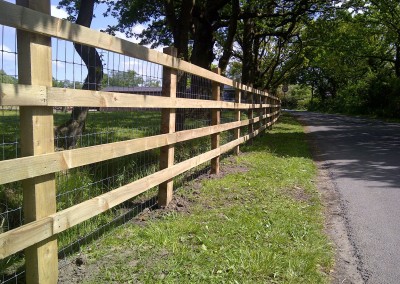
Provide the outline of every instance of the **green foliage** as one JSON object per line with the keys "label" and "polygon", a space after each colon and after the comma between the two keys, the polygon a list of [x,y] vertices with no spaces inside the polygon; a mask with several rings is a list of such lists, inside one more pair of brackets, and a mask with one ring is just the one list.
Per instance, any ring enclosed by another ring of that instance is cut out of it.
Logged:
{"label": "green foliage", "polygon": [[282,108],[291,109],[303,110],[307,110],[309,107],[310,102],[311,98],[311,91],[310,87],[303,85],[292,85],[290,86],[289,87],[289,91],[281,97],[282,103]]}
{"label": "green foliage", "polygon": [[229,78],[233,79],[240,82],[241,80],[241,75],[242,63],[238,61],[231,61],[229,64],[225,75]]}
{"label": "green foliage", "polygon": [[135,71],[131,70],[127,71],[111,71],[109,75],[105,74],[103,78],[102,85],[103,86],[111,86],[128,87],[139,86],[143,84],[143,79],[142,77],[137,75]]}
{"label": "green foliage", "polygon": [[102,82],[103,87],[107,86],[128,87],[142,86],[149,87],[160,87],[160,81],[153,79],[144,79],[143,76],[138,75],[134,70],[129,70],[127,71],[112,71],[108,74],[104,74]]}
{"label": "green foliage", "polygon": [[17,84],[18,82],[18,80],[12,76],[8,75],[7,74],[4,70],[0,69],[0,83]]}
{"label": "green foliage", "polygon": [[54,78],[53,77],[52,84],[53,82],[53,87],[65,88],[82,89],[83,84],[81,82],[77,81],[74,82],[69,80],[58,80]]}
{"label": "green foliage", "polygon": [[310,22],[304,32],[303,39],[307,41],[306,53],[307,63],[297,77],[296,81],[311,86],[314,90],[314,97],[309,109],[322,111],[395,117],[399,117],[399,94],[398,83],[400,76],[400,40],[398,36],[400,19],[396,13],[400,8],[400,4],[392,1],[350,1],[341,9],[337,8],[328,13],[323,14]]}

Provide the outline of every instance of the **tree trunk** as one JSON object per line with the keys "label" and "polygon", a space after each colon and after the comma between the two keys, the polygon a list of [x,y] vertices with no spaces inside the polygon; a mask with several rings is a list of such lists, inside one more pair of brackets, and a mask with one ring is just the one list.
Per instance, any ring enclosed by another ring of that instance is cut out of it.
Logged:
{"label": "tree trunk", "polygon": [[397,78],[400,78],[400,35],[398,36],[399,38],[399,43],[396,43],[395,46],[396,51],[395,64],[395,73]]}
{"label": "tree trunk", "polygon": [[219,68],[221,69],[221,73],[225,73],[225,71],[229,62],[229,60],[232,54],[232,51],[234,39],[237,31],[237,26],[239,13],[240,11],[239,0],[232,0],[232,12],[228,29],[228,32],[226,40],[223,47],[223,54],[221,57],[219,61]]}
{"label": "tree trunk", "polygon": [[[82,134],[84,130],[89,108],[85,107],[74,107],[69,120],[55,129],[55,134],[63,145],[57,145],[62,147],[65,149],[69,149],[75,147],[78,139]],[[74,48],[80,56],[88,69],[88,74],[84,82],[82,89],[89,90],[99,90],[103,76],[103,67],[101,59],[95,48],[75,43]],[[86,27],[90,27],[93,16],[93,12],[95,0],[88,0],[86,1],[82,1],[76,23]]]}
{"label": "tree trunk", "polygon": [[206,21],[205,17],[203,16],[194,20],[195,26],[196,31],[194,35],[194,42],[192,54],[191,59],[191,63],[206,69],[211,70],[211,64],[215,58],[213,48],[215,41],[213,29],[210,23]]}
{"label": "tree trunk", "polygon": [[179,15],[177,17],[176,11],[175,2],[170,0],[164,0],[164,8],[166,12],[166,18],[169,25],[171,29],[173,34],[174,46],[177,48],[178,58],[182,58],[187,61],[189,58],[188,45],[192,19],[192,11],[196,0],[189,0],[183,1],[180,5]]}
{"label": "tree trunk", "polygon": [[199,66],[206,69],[211,70],[211,64],[215,57],[213,48],[215,43],[215,38],[214,34],[216,29],[216,25],[215,25],[220,18],[219,11],[222,8],[230,1],[228,0],[209,0],[203,5],[197,3],[193,10],[193,27],[194,25],[193,34],[194,44],[191,59],[191,63]]}
{"label": "tree trunk", "polygon": [[254,57],[253,53],[254,33],[254,20],[250,18],[244,20],[243,42],[242,45],[243,54],[242,71],[242,83],[246,85],[253,83],[254,79],[253,72],[254,65],[253,67]]}

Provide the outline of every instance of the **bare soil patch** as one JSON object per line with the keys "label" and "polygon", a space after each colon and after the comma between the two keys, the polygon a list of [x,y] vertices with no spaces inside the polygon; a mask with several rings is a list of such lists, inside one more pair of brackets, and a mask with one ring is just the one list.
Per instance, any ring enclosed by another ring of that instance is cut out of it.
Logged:
{"label": "bare soil patch", "polygon": [[[158,209],[154,209],[146,208],[129,222],[139,226],[146,226],[148,221],[160,218],[177,211],[181,214],[190,214],[193,203],[196,202],[196,196],[200,194],[202,186],[202,181],[208,179],[218,179],[230,174],[247,172],[249,170],[247,166],[242,164],[238,164],[236,160],[237,156],[231,156],[224,159],[221,165],[221,169],[219,175],[211,174],[204,174],[175,191],[173,199],[166,208]],[[116,257],[113,253],[117,253],[121,258],[121,252],[112,252],[111,250],[110,254],[93,263],[88,260],[87,256],[83,253],[77,253],[59,261],[59,284],[69,284],[82,283],[85,279],[89,279],[97,274],[101,267],[109,265],[114,263]],[[148,260],[150,262],[159,260],[166,257],[165,252],[155,252],[154,257]],[[137,260],[128,260],[133,269],[137,264]],[[101,239],[92,245],[92,247],[101,246]],[[123,254],[130,255],[129,249],[125,249]],[[166,276],[161,273],[159,276],[160,281]],[[131,275],[132,280],[136,281],[134,275]],[[207,204],[202,204],[206,209]],[[245,152],[240,155],[246,155]],[[187,194],[189,190],[191,194]]]}

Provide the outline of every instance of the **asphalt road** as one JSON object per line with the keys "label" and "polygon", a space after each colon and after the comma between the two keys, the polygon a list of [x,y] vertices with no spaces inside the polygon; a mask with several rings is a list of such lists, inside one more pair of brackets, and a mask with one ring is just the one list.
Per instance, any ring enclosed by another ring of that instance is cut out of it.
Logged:
{"label": "asphalt road", "polygon": [[392,123],[386,123],[379,121],[335,115],[331,115],[303,112],[291,112],[307,126],[311,136],[315,143],[317,150],[316,158],[326,165],[339,192],[344,209],[350,241],[353,245],[358,259],[358,267],[365,282],[377,284],[394,283],[400,283],[400,124]]}

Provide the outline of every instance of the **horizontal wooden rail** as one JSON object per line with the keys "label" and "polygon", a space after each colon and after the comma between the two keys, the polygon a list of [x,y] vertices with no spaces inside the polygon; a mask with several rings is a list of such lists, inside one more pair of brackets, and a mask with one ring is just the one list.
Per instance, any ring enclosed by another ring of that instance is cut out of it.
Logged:
{"label": "horizontal wooden rail", "polygon": [[279,107],[279,104],[249,104],[229,102],[181,98],[174,98],[137,94],[130,94],[113,92],[95,91],[38,86],[9,84],[0,83],[0,106],[67,106],[71,107],[75,106],[84,107],[107,107],[130,108],[195,108],[226,109],[249,109],[263,107]]}
{"label": "horizontal wooden rail", "polygon": [[[220,155],[234,149],[238,153],[240,144],[254,137],[275,123],[280,115],[280,100],[276,97],[177,58],[175,48],[169,48],[162,53],[113,36],[48,15],[50,8],[50,0],[37,0],[17,1],[21,6],[0,0],[0,25],[17,28],[19,82],[30,85],[0,83],[0,106],[19,106],[21,127],[21,158],[0,161],[0,184],[22,181],[23,189],[24,225],[0,234],[0,260],[25,248],[26,278],[33,283],[55,283],[57,276],[57,234],[100,214],[152,188],[159,186],[158,205],[166,206],[171,198],[173,178],[193,168],[211,160],[211,173],[217,173]],[[153,96],[140,93],[132,94],[51,87],[51,37],[101,49],[161,65],[163,70],[162,96]],[[75,107],[161,109],[162,117],[161,134],[153,136],[63,151],[54,152],[53,107]],[[161,149],[159,171],[63,210],[56,212],[56,190],[54,173],[134,154],[153,149]],[[176,98],[177,70],[209,80],[213,100]],[[213,126],[175,132],[176,114],[185,108],[211,110]],[[174,144],[211,135],[211,150],[174,165]],[[235,102],[220,101],[221,84],[234,87],[236,93]],[[220,109],[234,110],[234,122],[220,124]],[[235,130],[235,140],[220,146],[219,139],[221,132]],[[240,128],[251,124],[247,135],[240,137]],[[248,110],[249,120],[240,120],[241,110]],[[242,103],[240,95],[247,96],[248,103]]]}
{"label": "horizontal wooden rail", "polygon": [[42,13],[27,8],[3,1],[0,1],[0,24],[31,32],[62,39],[110,51],[132,57],[151,62],[182,71],[192,74],[242,90],[251,92],[259,95],[277,99],[277,98],[267,93],[242,84],[233,80],[214,73],[185,61],[125,40],[88,28]]}
{"label": "horizontal wooden rail", "polygon": [[0,175],[0,184],[3,184],[56,172],[70,169],[103,161],[120,157],[173,144],[189,140],[211,135],[216,133],[230,130],[257,122],[264,118],[274,116],[280,112],[276,111],[263,117],[257,117],[253,119],[223,124],[178,132],[147,137],[112,143],[51,153],[8,160],[0,161],[0,167],[2,170],[2,175]]}
{"label": "horizontal wooden rail", "polygon": [[[254,132],[228,143],[223,145],[216,149],[207,152],[140,179],[116,189],[61,211],[39,220],[27,224],[6,232],[0,235],[0,258],[4,258],[63,231],[93,217],[134,197],[180,174],[231,150],[240,144],[257,135],[262,131],[266,129],[269,125],[265,125]],[[278,119],[276,118],[271,124]]]}

